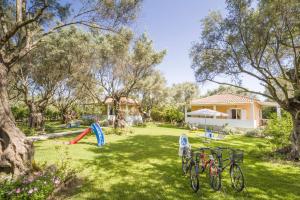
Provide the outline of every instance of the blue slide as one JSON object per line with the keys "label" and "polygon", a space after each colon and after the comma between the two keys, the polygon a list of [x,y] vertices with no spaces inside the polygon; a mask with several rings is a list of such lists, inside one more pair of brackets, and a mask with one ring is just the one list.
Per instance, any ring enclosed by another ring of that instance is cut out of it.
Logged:
{"label": "blue slide", "polygon": [[93,123],[91,126],[92,129],[95,135],[96,135],[98,146],[103,146],[105,143],[105,139],[104,134],[99,124],[97,123]]}

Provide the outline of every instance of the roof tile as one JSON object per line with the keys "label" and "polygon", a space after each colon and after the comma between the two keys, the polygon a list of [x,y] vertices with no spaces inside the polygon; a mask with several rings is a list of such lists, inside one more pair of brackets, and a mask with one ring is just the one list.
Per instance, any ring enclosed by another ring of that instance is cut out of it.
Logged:
{"label": "roof tile", "polygon": [[248,103],[255,102],[253,101],[259,102],[257,99],[244,96],[229,94],[220,94],[218,95],[214,95],[198,99],[193,99],[191,102],[191,104],[222,104],[229,103],[227,104],[238,103]]}

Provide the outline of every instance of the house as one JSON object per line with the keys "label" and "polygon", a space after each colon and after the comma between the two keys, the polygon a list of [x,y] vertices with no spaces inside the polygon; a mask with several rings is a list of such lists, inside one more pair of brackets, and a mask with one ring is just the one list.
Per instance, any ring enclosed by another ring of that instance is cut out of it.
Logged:
{"label": "house", "polygon": [[[126,97],[121,97],[120,102],[120,111],[123,115],[124,113],[125,121],[130,125],[131,125],[143,122],[141,114],[139,110],[139,106],[140,106],[139,102],[137,100]],[[104,103],[106,106],[106,111],[108,120],[114,120],[115,118],[115,112],[113,106],[113,99],[110,97],[109,97],[105,99]]]}
{"label": "house", "polygon": [[263,125],[262,112],[262,108],[266,106],[277,107],[277,114],[280,115],[280,108],[277,103],[273,102],[263,102],[256,99],[244,96],[237,95],[231,94],[220,94],[218,95],[214,95],[198,99],[193,99],[190,103],[190,107],[191,111],[203,109],[209,109],[224,113],[228,115],[227,117],[216,117],[216,116],[208,118],[203,116],[189,116],[185,113],[185,119],[186,123],[199,124],[203,124],[215,126],[222,126],[227,124],[228,126],[240,128],[256,128]]}

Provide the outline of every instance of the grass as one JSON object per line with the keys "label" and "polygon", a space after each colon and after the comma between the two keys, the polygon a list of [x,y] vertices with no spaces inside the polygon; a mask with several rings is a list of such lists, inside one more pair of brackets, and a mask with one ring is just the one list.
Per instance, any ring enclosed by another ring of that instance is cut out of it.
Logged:
{"label": "grass", "polygon": [[[228,136],[225,140],[206,143],[194,133],[189,132],[186,130],[173,128],[152,126],[145,128],[134,128],[134,134],[118,136],[114,135],[106,135],[107,144],[103,148],[96,147],[96,139],[94,135],[90,135],[82,139],[78,144],[70,146],[63,143],[69,141],[73,136],[52,140],[37,142],[35,143],[36,151],[35,158],[37,162],[41,163],[46,161],[49,163],[56,163],[63,159],[70,158],[70,165],[78,170],[79,174],[84,180],[82,186],[69,191],[63,199],[158,199],[277,199],[299,199],[300,193],[300,166],[293,163],[267,160],[264,156],[270,149],[266,140],[259,138],[250,138],[242,136]],[[240,193],[234,192],[230,185],[228,171],[224,172],[224,180],[221,191],[215,192],[209,187],[206,175],[202,174],[200,178],[201,184],[199,193],[193,193],[190,187],[188,178],[182,175],[181,168],[181,160],[178,156],[178,138],[181,133],[187,133],[193,148],[204,146],[227,146],[244,149],[245,153],[245,159],[242,167],[246,180],[246,190]]]}

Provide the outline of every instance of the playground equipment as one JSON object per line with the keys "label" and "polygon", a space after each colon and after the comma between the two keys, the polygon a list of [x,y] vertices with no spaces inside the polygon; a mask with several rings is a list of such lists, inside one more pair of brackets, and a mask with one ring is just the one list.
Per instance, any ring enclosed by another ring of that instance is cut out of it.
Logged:
{"label": "playground equipment", "polygon": [[74,139],[69,142],[69,144],[75,144],[79,142],[77,141],[80,141],[83,137],[91,132],[93,132],[95,135],[97,139],[97,142],[98,146],[103,146],[105,143],[105,139],[104,134],[99,124],[97,123],[93,123],[90,128],[88,128],[85,130],[79,135]]}

